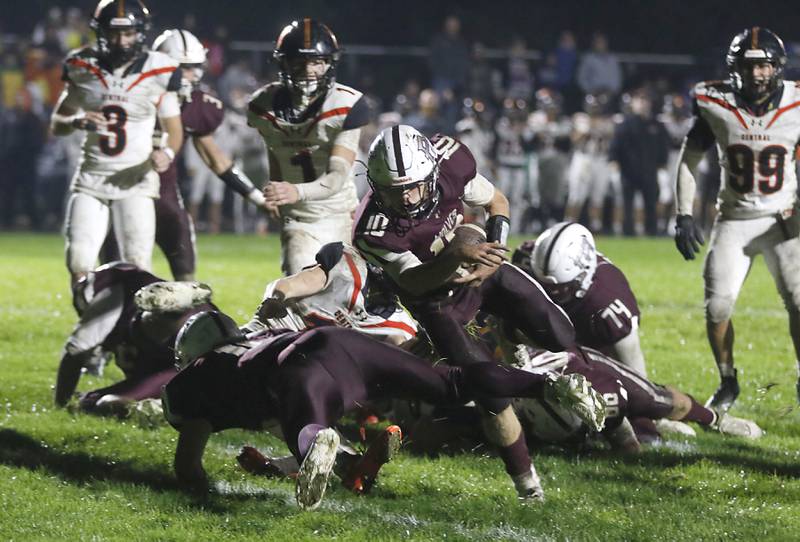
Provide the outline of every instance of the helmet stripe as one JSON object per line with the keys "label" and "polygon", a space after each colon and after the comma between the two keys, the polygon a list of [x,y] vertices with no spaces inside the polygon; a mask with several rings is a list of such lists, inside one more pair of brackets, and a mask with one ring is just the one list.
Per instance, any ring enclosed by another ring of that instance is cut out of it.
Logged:
{"label": "helmet stripe", "polygon": [[186,38],[182,29],[179,29],[178,31],[181,38],[183,44],[184,56],[184,57],[188,56],[188,47]]}
{"label": "helmet stripe", "polygon": [[392,144],[394,148],[394,154],[397,166],[398,171],[398,175],[401,177],[406,175],[405,167],[403,162],[400,139],[399,132],[399,126],[397,125],[392,128]]}
{"label": "helmet stripe", "polygon": [[549,247],[546,254],[543,266],[543,274],[547,276],[551,256],[558,239],[561,235],[566,229],[575,223],[568,223],[558,231],[553,237]]}
{"label": "helmet stripe", "polygon": [[124,0],[119,0],[117,6],[117,17],[122,18],[125,16],[125,11]]}
{"label": "helmet stripe", "polygon": [[304,18],[304,48],[307,49],[311,48],[311,18]]}
{"label": "helmet stripe", "polygon": [[751,42],[751,49],[758,49],[758,41],[759,27],[753,27],[752,31]]}

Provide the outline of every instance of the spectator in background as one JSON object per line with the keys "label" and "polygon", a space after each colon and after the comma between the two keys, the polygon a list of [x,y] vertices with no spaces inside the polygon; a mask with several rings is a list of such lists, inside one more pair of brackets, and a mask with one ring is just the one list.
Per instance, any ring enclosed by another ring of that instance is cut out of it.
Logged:
{"label": "spectator in background", "polygon": [[395,97],[394,102],[393,111],[399,114],[401,117],[405,117],[409,115],[417,109],[421,88],[419,82],[414,79],[408,79],[405,83],[401,92]]}
{"label": "spectator in background", "polygon": [[556,64],[556,73],[555,88],[563,93],[569,87],[573,84],[574,77],[578,59],[577,55],[576,42],[574,35],[571,30],[565,30],[560,34],[558,44],[554,52]]}
{"label": "spectator in background", "polygon": [[440,132],[445,133],[449,132],[440,115],[440,99],[438,94],[432,89],[425,89],[420,92],[418,104],[418,108],[403,119],[403,124],[407,124],[415,128],[428,137]]}
{"label": "spectator in background", "polygon": [[510,47],[507,67],[508,71],[508,76],[506,97],[514,100],[519,99],[529,101],[533,95],[534,89],[534,79],[527,57],[526,59],[527,49],[525,40],[519,36],[515,36]]}
{"label": "spectator in background", "polygon": [[[659,170],[666,167],[670,145],[669,136],[663,124],[654,117],[652,98],[644,90],[638,90],[629,97],[631,111],[616,128],[610,147],[609,155],[611,170],[620,173],[623,196],[624,215],[623,222],[623,234],[627,236],[635,235],[644,221],[644,230],[648,236],[658,235],[657,220],[658,184]],[[642,195],[644,210],[644,217],[638,210],[634,219],[634,198],[638,192]]]}
{"label": "spectator in background", "polygon": [[2,186],[2,215],[5,228],[13,228],[18,221],[16,204],[18,195],[27,218],[22,223],[24,227],[38,228],[40,223],[36,198],[38,194],[36,172],[37,159],[44,143],[45,129],[42,119],[33,112],[32,96],[28,89],[24,87],[17,92],[14,108],[0,111],[0,166]]}
{"label": "spectator in background", "polygon": [[429,65],[433,90],[442,95],[448,91],[457,97],[465,90],[467,81],[470,62],[470,51],[468,45],[461,35],[461,21],[457,16],[451,15],[445,18],[442,32],[435,35],[430,45]]}
{"label": "spectator in background", "polygon": [[72,7],[67,10],[66,21],[63,37],[62,46],[65,51],[76,49],[87,44],[90,39],[90,30],[87,22],[79,8]]}
{"label": "spectator in background", "polygon": [[[213,81],[222,75],[226,64],[226,55],[229,38],[229,33],[227,27],[220,25],[215,28],[213,38],[203,43],[207,48],[207,73]],[[221,93],[223,89],[219,89]]]}
{"label": "spectator in background", "polygon": [[606,35],[598,32],[593,37],[591,50],[583,55],[578,68],[577,79],[580,88],[586,94],[600,94],[607,93],[613,96],[618,95],[622,88],[623,76],[619,60],[616,56],[608,50],[608,41]]}
{"label": "spectator in background", "polygon": [[25,78],[20,63],[20,58],[16,51],[9,49],[4,52],[2,56],[2,65],[0,65],[0,87],[2,90],[2,104],[3,108],[13,108],[16,100],[17,95],[25,85]]}
{"label": "spectator in background", "polygon": [[470,65],[467,89],[468,98],[481,103],[493,110],[496,109],[496,105],[502,101],[504,91],[503,86],[502,75],[500,71],[492,66],[486,56],[486,49],[484,45],[480,43],[475,43],[473,47],[472,56],[472,61]]}

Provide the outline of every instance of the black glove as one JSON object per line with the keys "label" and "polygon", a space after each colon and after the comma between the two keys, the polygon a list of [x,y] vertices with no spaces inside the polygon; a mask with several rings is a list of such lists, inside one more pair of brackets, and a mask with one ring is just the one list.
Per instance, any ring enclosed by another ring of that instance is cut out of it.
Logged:
{"label": "black glove", "polygon": [[691,260],[695,259],[695,254],[700,252],[700,245],[704,244],[704,238],[701,229],[696,226],[691,215],[678,215],[676,221],[675,234],[675,238],[676,247],[686,260]]}

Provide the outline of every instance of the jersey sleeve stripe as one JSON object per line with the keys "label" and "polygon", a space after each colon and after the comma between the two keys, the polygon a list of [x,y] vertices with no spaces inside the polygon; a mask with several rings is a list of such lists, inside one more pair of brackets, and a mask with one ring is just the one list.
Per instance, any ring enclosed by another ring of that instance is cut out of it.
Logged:
{"label": "jersey sleeve stripe", "polygon": [[327,111],[323,112],[314,119],[310,124],[308,128],[305,133],[306,137],[310,133],[313,128],[317,123],[326,118],[341,115],[346,115],[352,109],[349,107],[340,107]]}
{"label": "jersey sleeve stripe", "polygon": [[740,113],[735,107],[723,100],[718,99],[714,98],[704,95],[698,95],[697,98],[698,100],[706,102],[714,103],[732,112],[736,117],[740,123],[746,130],[749,129],[744,119]]}
{"label": "jersey sleeve stripe", "polygon": [[771,127],[782,114],[787,111],[796,107],[800,106],[800,101],[798,101],[777,110],[774,116],[771,120],[766,127],[767,129]]}
{"label": "jersey sleeve stripe", "polygon": [[276,118],[266,110],[256,104],[251,102],[249,105],[249,110],[257,116],[266,120],[273,124],[279,131],[285,134],[286,132],[277,122]]}
{"label": "jersey sleeve stripe", "polygon": [[85,68],[97,77],[103,86],[103,87],[107,89],[108,85],[100,69],[94,66],[87,62],[77,59],[73,58],[68,60],[67,63],[74,66]]}
{"label": "jersey sleeve stripe", "polygon": [[344,254],[346,262],[354,278],[354,284],[348,308],[348,312],[352,312],[358,299],[358,296],[361,291],[362,286],[362,282],[360,274],[352,258],[349,254]]}
{"label": "jersey sleeve stripe", "polygon": [[160,68],[142,73],[126,90],[127,91],[131,90],[142,81],[147,78],[155,76],[166,73],[171,73],[175,71],[177,67],[171,66]]}
{"label": "jersey sleeve stripe", "polygon": [[370,324],[362,326],[364,329],[371,328],[392,328],[401,330],[407,333],[413,337],[416,336],[416,330],[407,324],[402,322],[398,322],[387,320],[386,321],[374,324]]}

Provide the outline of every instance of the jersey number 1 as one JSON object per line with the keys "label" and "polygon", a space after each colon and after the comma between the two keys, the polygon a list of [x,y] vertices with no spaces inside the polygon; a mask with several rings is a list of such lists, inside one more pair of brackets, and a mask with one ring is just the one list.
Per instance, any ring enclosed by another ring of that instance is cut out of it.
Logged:
{"label": "jersey number 1", "polygon": [[290,164],[294,166],[299,166],[302,170],[304,182],[311,182],[317,179],[317,175],[312,160],[312,151],[309,149],[303,149],[290,157]]}
{"label": "jersey number 1", "polygon": [[751,193],[755,187],[755,178],[757,174],[766,178],[758,181],[758,190],[763,194],[770,194],[779,191],[783,184],[785,158],[787,153],[786,148],[778,145],[769,145],[756,154],[749,146],[738,144],[727,147],[727,156],[729,172],[729,184],[732,189],[742,194]]}
{"label": "jersey number 1", "polygon": [[118,155],[124,150],[126,143],[126,135],[125,126],[127,119],[127,113],[122,107],[115,105],[107,105],[101,110],[107,121],[105,130],[108,134],[100,136],[99,141],[99,146],[103,153],[112,156]]}

